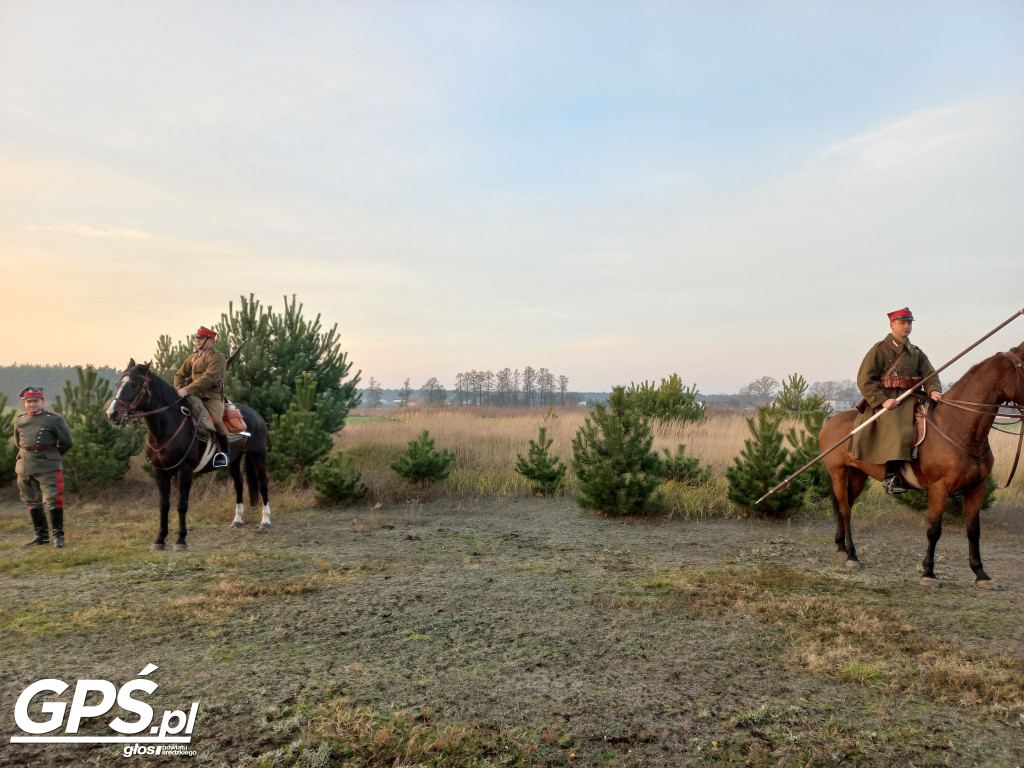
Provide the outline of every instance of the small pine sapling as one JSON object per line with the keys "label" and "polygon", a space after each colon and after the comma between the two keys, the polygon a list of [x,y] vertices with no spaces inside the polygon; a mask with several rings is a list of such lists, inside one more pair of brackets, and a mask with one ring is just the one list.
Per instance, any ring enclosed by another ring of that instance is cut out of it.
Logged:
{"label": "small pine sapling", "polygon": [[534,492],[541,495],[548,495],[556,493],[564,482],[567,469],[558,456],[553,456],[548,452],[554,441],[546,437],[546,427],[540,427],[537,441],[530,440],[529,449],[527,459],[518,454],[515,471],[531,481],[531,486]]}
{"label": "small pine sapling", "polygon": [[407,451],[399,457],[389,466],[401,476],[412,482],[423,484],[445,479],[450,475],[455,454],[446,450],[442,453],[438,452],[434,446],[434,440],[429,437],[429,432],[425,430],[416,440],[409,441]]}

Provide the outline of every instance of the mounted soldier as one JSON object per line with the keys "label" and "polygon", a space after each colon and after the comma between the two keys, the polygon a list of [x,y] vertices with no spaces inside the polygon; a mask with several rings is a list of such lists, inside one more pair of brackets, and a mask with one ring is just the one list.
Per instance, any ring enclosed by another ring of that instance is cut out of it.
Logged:
{"label": "mounted soldier", "polygon": [[202,423],[215,437],[218,447],[212,463],[213,468],[227,467],[229,463],[227,437],[227,431],[223,424],[224,405],[223,382],[227,366],[227,358],[213,346],[217,333],[201,325],[194,336],[196,351],[189,355],[175,374],[174,385],[180,397],[187,398],[192,404],[204,407],[210,419],[201,419]]}
{"label": "mounted soldier", "polygon": [[18,416],[15,423],[15,437],[19,450],[15,467],[20,498],[27,503],[36,536],[27,545],[44,545],[50,542],[50,531],[47,521],[47,511],[53,531],[53,542],[58,549],[64,547],[62,456],[74,445],[71,433],[65,417],[46,409],[42,387],[27,387],[20,393],[26,412]]}
{"label": "mounted soldier", "polygon": [[[883,340],[872,347],[865,356],[858,372],[857,385],[864,398],[857,407],[856,428],[882,410],[894,411],[883,415],[853,436],[850,452],[854,458],[871,463],[885,465],[884,487],[887,492],[897,494],[909,490],[900,479],[900,468],[904,462],[912,460],[914,436],[915,410],[919,404],[942,399],[941,385],[925,353],[908,341],[914,319],[909,307],[889,312],[890,332]],[[923,388],[901,402],[896,399],[904,392],[919,383],[926,378]]]}

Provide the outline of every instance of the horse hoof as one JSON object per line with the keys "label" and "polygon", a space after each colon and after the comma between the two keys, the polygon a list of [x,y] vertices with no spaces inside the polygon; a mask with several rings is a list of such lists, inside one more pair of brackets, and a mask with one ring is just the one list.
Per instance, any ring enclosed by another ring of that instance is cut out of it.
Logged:
{"label": "horse hoof", "polygon": [[240,521],[233,521],[230,526],[231,527],[235,529],[241,528],[244,524]]}
{"label": "horse hoof", "polygon": [[155,543],[150,546],[150,551],[155,552],[163,551],[166,549],[165,544],[161,543]]}
{"label": "horse hoof", "polygon": [[861,568],[861,564],[859,560],[853,559],[847,559],[845,564],[848,569],[857,569]]}
{"label": "horse hoof", "polygon": [[937,578],[929,577],[921,577],[921,585],[925,587],[936,588],[941,587],[941,582]]}
{"label": "horse hoof", "polygon": [[173,548],[173,550],[179,552],[183,551],[187,551],[187,544],[183,543],[176,543]]}
{"label": "horse hoof", "polygon": [[271,523],[267,522],[266,523],[262,523],[260,526],[260,530],[269,530],[271,527]]}
{"label": "horse hoof", "polygon": [[985,580],[977,580],[975,584],[978,589],[989,590],[999,590],[1002,588],[992,580],[990,578]]}

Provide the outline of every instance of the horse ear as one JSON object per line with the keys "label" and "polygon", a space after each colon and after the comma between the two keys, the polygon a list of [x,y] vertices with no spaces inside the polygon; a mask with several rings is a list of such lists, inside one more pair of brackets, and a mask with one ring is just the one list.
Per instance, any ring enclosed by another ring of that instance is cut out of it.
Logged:
{"label": "horse ear", "polygon": [[130,358],[128,365],[126,366],[126,370],[135,366],[136,364],[134,360],[134,358]]}
{"label": "horse ear", "polygon": [[137,370],[143,374],[147,374],[152,363],[152,361],[145,363],[141,363],[137,365]]}

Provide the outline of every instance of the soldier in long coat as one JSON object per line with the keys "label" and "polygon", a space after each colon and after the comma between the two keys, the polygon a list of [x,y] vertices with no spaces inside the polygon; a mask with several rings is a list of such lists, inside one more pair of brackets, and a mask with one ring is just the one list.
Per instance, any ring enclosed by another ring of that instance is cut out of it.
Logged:
{"label": "soldier in long coat", "polygon": [[27,545],[44,545],[50,543],[50,530],[47,520],[47,512],[53,531],[53,542],[58,549],[64,547],[62,456],[74,445],[71,433],[65,417],[46,409],[42,387],[27,387],[20,393],[26,412],[18,416],[15,423],[15,437],[19,450],[15,466],[20,497],[28,505],[35,536]]}
{"label": "soldier in long coat", "polygon": [[216,332],[201,326],[194,336],[196,351],[189,355],[175,374],[174,385],[180,397],[194,396],[200,400],[211,418],[215,429],[215,435],[219,449],[213,460],[213,467],[224,467],[228,465],[227,431],[223,424],[224,403],[223,382],[227,366],[226,357],[214,347]]}
{"label": "soldier in long coat", "polygon": [[942,399],[939,377],[932,377],[910,397],[897,404],[899,395],[933,373],[934,369],[924,352],[908,341],[914,317],[908,307],[888,313],[890,333],[867,352],[858,371],[857,385],[865,399],[858,408],[860,412],[855,422],[855,429],[883,409],[888,411],[864,429],[853,436],[851,452],[856,459],[886,466],[883,485],[889,493],[901,493],[909,489],[900,481],[899,470],[903,462],[911,460],[914,434],[914,411],[916,403]]}

